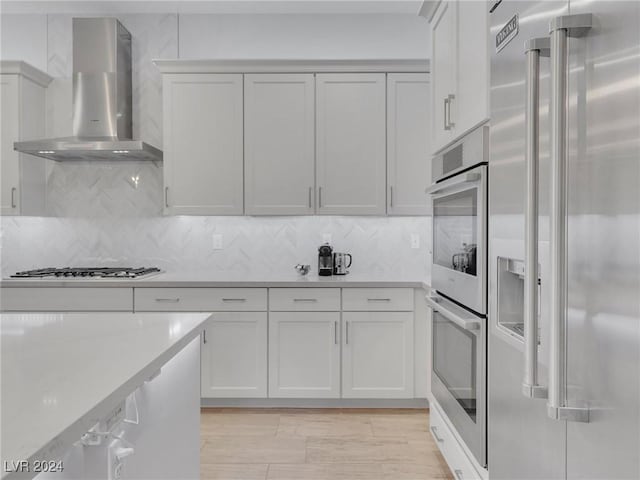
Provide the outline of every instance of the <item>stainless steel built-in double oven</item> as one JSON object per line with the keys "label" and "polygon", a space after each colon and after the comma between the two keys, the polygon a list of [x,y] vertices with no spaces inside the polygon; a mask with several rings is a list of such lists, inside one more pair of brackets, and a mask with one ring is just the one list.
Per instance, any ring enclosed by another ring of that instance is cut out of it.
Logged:
{"label": "stainless steel built-in double oven", "polygon": [[426,297],[432,311],[432,394],[479,464],[486,465],[486,422],[487,268],[487,187],[488,127],[484,126],[473,131],[432,160],[434,184],[429,188],[433,207],[433,238],[432,293]]}

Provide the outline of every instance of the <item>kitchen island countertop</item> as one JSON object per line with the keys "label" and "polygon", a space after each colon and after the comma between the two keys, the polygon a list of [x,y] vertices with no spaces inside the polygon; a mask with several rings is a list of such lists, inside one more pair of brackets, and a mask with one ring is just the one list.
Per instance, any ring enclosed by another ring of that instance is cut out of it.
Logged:
{"label": "kitchen island countertop", "polygon": [[1,414],[2,462],[52,460],[60,457],[87,431],[162,367],[188,344],[200,335],[210,314],[158,313],[45,313],[41,314],[0,314],[1,367],[2,383]]}

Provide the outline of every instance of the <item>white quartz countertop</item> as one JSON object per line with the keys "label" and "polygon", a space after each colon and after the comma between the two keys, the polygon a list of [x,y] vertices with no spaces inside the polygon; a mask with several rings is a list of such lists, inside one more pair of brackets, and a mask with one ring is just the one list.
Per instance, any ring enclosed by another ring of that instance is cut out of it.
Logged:
{"label": "white quartz countertop", "polygon": [[203,272],[185,273],[164,272],[136,279],[114,278],[110,279],[92,278],[45,278],[41,279],[15,278],[5,278],[0,283],[0,287],[22,287],[26,286],[49,287],[165,287],[212,287],[216,288],[227,287],[245,288],[254,287],[284,287],[288,288],[303,287],[394,287],[423,288],[428,287],[428,282],[421,278],[407,278],[406,276],[389,274],[384,275],[378,274],[351,273],[344,276],[321,277],[312,271],[307,276],[299,276],[293,270],[289,273],[266,275],[244,274],[219,274]]}
{"label": "white quartz countertop", "polygon": [[1,404],[1,422],[2,463],[23,460],[46,460],[59,458],[87,431],[190,342],[200,334],[210,314],[154,313],[66,313],[62,314],[0,314]]}

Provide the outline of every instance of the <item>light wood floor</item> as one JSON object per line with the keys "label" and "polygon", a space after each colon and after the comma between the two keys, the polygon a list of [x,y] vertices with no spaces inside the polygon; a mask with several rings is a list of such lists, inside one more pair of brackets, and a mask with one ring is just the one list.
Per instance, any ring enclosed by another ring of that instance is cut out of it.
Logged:
{"label": "light wood floor", "polygon": [[428,410],[348,409],[202,409],[201,422],[201,479],[248,480],[407,480],[452,479],[451,475],[428,430]]}

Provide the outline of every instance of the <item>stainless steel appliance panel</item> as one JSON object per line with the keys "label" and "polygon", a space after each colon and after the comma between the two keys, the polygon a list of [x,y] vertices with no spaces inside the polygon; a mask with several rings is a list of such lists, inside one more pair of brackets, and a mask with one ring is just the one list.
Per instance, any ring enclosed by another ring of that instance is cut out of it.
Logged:
{"label": "stainless steel appliance panel", "polygon": [[433,247],[432,286],[441,293],[482,315],[486,314],[486,271],[487,211],[487,167],[482,165],[430,186],[433,209]]}
{"label": "stainless steel appliance panel", "polygon": [[584,37],[568,39],[569,90],[568,107],[568,275],[567,395],[570,405],[589,406],[589,423],[567,422],[567,477],[574,479],[640,479],[640,222],[640,3],[636,1],[602,1],[588,2],[570,1],[571,14],[593,14],[593,25]]}
{"label": "stainless steel appliance panel", "polygon": [[[493,46],[491,54],[491,119],[489,173],[489,252],[488,259],[489,281],[488,400],[488,465],[490,478],[510,480],[522,478],[552,479],[565,477],[566,422],[548,419],[545,398],[526,398],[521,390],[525,373],[523,336],[506,328],[504,324],[522,325],[524,310],[523,298],[524,282],[518,283],[517,276],[511,275],[512,284],[501,281],[500,265],[505,260],[524,261],[526,171],[525,166],[525,130],[527,67],[524,44],[531,39],[548,37],[551,18],[568,13],[568,2],[562,1],[528,2],[504,0],[490,14],[490,37],[494,42],[497,34],[517,15],[518,32],[498,53]],[[540,383],[546,384],[548,380],[549,334],[548,316],[549,294],[549,203],[548,196],[550,157],[549,116],[550,94],[550,59],[544,57],[540,59],[539,122],[539,159],[538,244],[540,288],[539,317],[540,337],[538,349]],[[522,293],[513,304],[499,303],[500,296],[519,288]]]}
{"label": "stainless steel appliance panel", "polygon": [[436,182],[479,164],[487,161],[488,155],[489,126],[481,126],[469,133],[439,154],[433,157],[432,162],[432,180]]}
{"label": "stainless steel appliance panel", "polygon": [[432,394],[442,409],[480,465],[486,466],[486,319],[477,316],[447,300],[436,295],[428,295],[427,301],[432,312],[432,364],[431,387]]}

